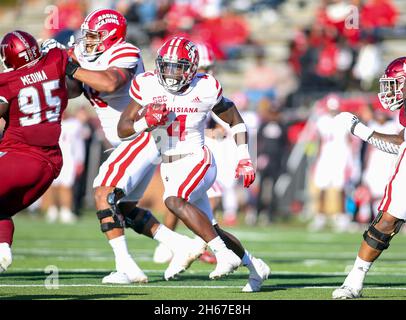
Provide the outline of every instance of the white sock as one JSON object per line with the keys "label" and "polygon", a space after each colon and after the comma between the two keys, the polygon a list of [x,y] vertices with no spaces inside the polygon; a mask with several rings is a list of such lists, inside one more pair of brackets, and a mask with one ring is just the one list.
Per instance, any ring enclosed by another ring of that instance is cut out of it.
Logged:
{"label": "white sock", "polygon": [[201,247],[206,246],[206,242],[200,237],[196,235],[193,240],[201,246]]}
{"label": "white sock", "polygon": [[153,237],[153,239],[154,239],[172,249],[172,248],[176,248],[188,237],[179,234],[171,230],[161,223]]}
{"label": "white sock", "polygon": [[368,262],[363,260],[357,256],[353,267],[349,274],[347,276],[344,282],[344,285],[351,287],[357,290],[358,290],[362,289],[364,280],[367,273],[372,265],[373,262]]}
{"label": "white sock", "polygon": [[116,238],[109,240],[109,244],[110,244],[113,250],[116,260],[121,260],[126,259],[131,256],[130,255],[128,251],[127,245],[126,242],[125,235],[123,235]]}
{"label": "white sock", "polygon": [[218,252],[223,250],[227,248],[224,242],[220,237],[221,236],[218,236],[207,243],[210,248],[214,253],[215,254]]}
{"label": "white sock", "polygon": [[245,249],[245,253],[242,259],[242,265],[246,267],[250,270],[254,267],[253,266],[252,262],[253,256],[246,250]]}
{"label": "white sock", "polygon": [[7,242],[3,242],[1,243],[0,244],[0,251],[8,251],[10,250],[10,246]]}

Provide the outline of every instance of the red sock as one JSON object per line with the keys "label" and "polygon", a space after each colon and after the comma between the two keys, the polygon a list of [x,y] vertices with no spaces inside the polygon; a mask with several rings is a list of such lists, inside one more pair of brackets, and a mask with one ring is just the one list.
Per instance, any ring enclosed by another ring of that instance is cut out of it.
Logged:
{"label": "red sock", "polygon": [[12,219],[10,218],[11,219],[0,220],[0,243],[4,243],[5,242],[9,244],[11,246],[13,240],[14,228],[14,224]]}

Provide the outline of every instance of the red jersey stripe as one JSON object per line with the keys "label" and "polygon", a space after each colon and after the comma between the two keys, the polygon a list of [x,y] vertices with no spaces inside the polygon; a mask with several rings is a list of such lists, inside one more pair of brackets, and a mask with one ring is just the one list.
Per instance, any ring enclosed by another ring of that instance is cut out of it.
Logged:
{"label": "red jersey stripe", "polygon": [[401,163],[404,157],[406,150],[405,148],[400,159],[398,163],[394,174],[391,180],[388,185],[388,198],[383,208],[383,211],[386,212],[388,212],[387,211],[392,199],[392,185],[395,178],[399,170],[400,166]]}
{"label": "red jersey stripe", "polygon": [[109,165],[108,170],[101,184],[101,186],[106,186],[107,181],[111,175],[114,169],[114,166],[127,155],[130,149],[142,139],[145,134],[143,133],[139,136],[127,146],[119,156]]}
{"label": "red jersey stripe", "polygon": [[222,94],[222,90],[223,92],[222,88],[221,88],[217,96],[217,100]]}
{"label": "red jersey stripe", "polygon": [[121,58],[131,57],[139,59],[140,55],[136,52],[130,52],[126,53],[123,53],[116,56],[110,59],[109,64],[110,64],[115,61]]}
{"label": "red jersey stripe", "polygon": [[142,142],[142,144],[137,147],[132,153],[119,167],[118,173],[117,174],[113,179],[111,183],[112,186],[116,186],[119,181],[124,175],[126,170],[140,152],[148,143],[151,136],[150,132],[146,135],[146,139]]}
{"label": "red jersey stripe", "polygon": [[[206,149],[204,149],[204,157],[193,169],[189,174],[184,181],[180,186],[178,190],[178,197],[179,197],[183,198],[183,194],[185,190],[185,189],[190,182],[199,172],[206,163],[208,158],[208,153]],[[190,186],[186,192],[188,192],[191,188]],[[196,186],[195,185],[192,189],[193,192],[193,190]],[[186,199],[186,195],[184,198]]]}
{"label": "red jersey stripe", "polygon": [[142,97],[138,95],[135,91],[131,85],[130,90],[130,94],[134,97],[139,100],[142,100]]}
{"label": "red jersey stripe", "polygon": [[125,50],[129,50],[137,52],[138,52],[140,51],[136,48],[131,46],[125,46],[127,47],[123,47],[119,48],[112,52],[112,56],[113,55],[117,53]]}

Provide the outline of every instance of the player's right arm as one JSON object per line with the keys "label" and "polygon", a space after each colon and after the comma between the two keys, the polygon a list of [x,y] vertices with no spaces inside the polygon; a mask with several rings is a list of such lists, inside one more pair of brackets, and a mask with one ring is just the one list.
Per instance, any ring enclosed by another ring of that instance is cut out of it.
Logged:
{"label": "player's right arm", "polygon": [[400,146],[405,140],[404,136],[405,132],[405,129],[403,129],[397,134],[386,134],[377,132],[363,124],[354,114],[347,112],[342,112],[335,117],[335,121],[341,124],[354,135],[358,137],[364,141],[372,145],[382,151],[393,154],[398,154]]}
{"label": "player's right arm", "polygon": [[111,67],[105,70],[89,70],[81,67],[76,63],[72,61],[68,61],[67,70],[66,74],[96,90],[100,92],[113,93],[124,85],[130,80],[133,75],[129,69],[115,67]]}
{"label": "player's right arm", "polygon": [[[118,135],[121,140],[129,140],[133,139],[143,132],[147,130],[151,130],[158,125],[162,125],[166,123],[169,112],[166,108],[166,105],[152,103],[147,105],[143,108],[139,103],[132,99],[130,103],[126,108],[121,115],[120,118],[117,129],[118,131]],[[144,108],[147,109],[143,112]]]}
{"label": "player's right arm", "polygon": [[68,98],[71,99],[78,97],[82,94],[83,90],[83,86],[81,82],[70,77],[66,77],[66,82],[68,90]]}

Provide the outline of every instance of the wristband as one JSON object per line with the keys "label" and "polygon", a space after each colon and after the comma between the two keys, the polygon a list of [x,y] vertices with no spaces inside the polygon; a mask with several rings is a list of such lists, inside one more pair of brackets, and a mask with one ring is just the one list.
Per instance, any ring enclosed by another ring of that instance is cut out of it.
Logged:
{"label": "wristband", "polygon": [[246,123],[240,123],[236,125],[232,127],[231,126],[231,130],[232,136],[233,136],[238,133],[247,132],[247,128],[245,124]]}
{"label": "wristband", "polygon": [[368,127],[362,123],[361,122],[357,122],[352,126],[351,131],[352,134],[359,137],[360,138],[364,141],[368,141],[369,137],[370,138],[374,132],[374,130]]}
{"label": "wristband", "polygon": [[66,66],[65,74],[71,77],[73,77],[74,74],[80,66],[80,65],[69,60]]}
{"label": "wristband", "polygon": [[242,160],[243,159],[249,159],[251,158],[249,152],[248,148],[248,144],[241,144],[237,146],[237,157],[238,161]]}
{"label": "wristband", "polygon": [[134,122],[133,129],[134,127],[135,134],[137,134],[137,135],[148,129],[149,127],[146,121],[145,117],[143,117],[138,120],[139,121]]}

